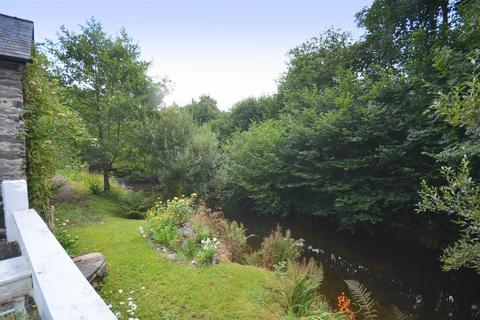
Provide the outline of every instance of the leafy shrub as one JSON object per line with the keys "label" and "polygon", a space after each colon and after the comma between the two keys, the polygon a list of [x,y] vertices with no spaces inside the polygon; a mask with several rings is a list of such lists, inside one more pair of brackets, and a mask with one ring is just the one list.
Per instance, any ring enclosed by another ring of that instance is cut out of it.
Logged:
{"label": "leafy shrub", "polygon": [[213,188],[214,179],[221,160],[218,141],[215,133],[206,126],[197,126],[193,120],[191,114],[183,108],[173,107],[166,107],[147,120],[144,127],[140,130],[138,139],[143,140],[142,153],[148,155],[146,162],[139,162],[136,155],[128,160],[133,171],[140,165],[142,170],[148,174],[157,177],[160,191],[166,197],[182,194],[188,194],[195,191],[205,197]]}
{"label": "leafy shrub", "polygon": [[417,212],[424,212],[443,213],[453,217],[453,221],[460,226],[460,235],[459,239],[445,249],[441,258],[444,271],[456,270],[462,267],[470,267],[475,269],[480,275],[480,187],[472,179],[469,167],[469,161],[464,157],[458,170],[446,166],[442,167],[441,172],[447,183],[439,187],[429,186],[426,181],[422,181],[421,188],[419,193],[421,200],[417,205]]}
{"label": "leafy shrub", "polygon": [[263,240],[260,250],[255,254],[253,259],[257,260],[255,264],[259,264],[269,269],[274,269],[275,266],[281,264],[296,261],[301,255],[303,248],[303,239],[297,240],[293,239],[289,230],[284,233],[279,225],[274,229],[268,237]]}

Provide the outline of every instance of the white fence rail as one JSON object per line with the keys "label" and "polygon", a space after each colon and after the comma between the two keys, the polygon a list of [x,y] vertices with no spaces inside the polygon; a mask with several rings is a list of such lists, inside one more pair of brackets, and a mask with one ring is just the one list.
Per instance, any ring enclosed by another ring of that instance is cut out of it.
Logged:
{"label": "white fence rail", "polygon": [[34,209],[28,209],[28,202],[27,185],[24,180],[2,181],[2,189],[7,237],[8,241],[17,241],[32,273],[33,296],[41,318],[51,320],[81,319],[86,320],[115,320],[115,316],[79,270],[48,228],[42,219]]}

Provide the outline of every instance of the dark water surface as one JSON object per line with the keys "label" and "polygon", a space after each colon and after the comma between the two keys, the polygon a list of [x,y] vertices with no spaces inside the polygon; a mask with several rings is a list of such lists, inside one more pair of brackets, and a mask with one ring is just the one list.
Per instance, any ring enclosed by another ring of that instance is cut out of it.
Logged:
{"label": "dark water surface", "polygon": [[318,218],[301,216],[280,217],[276,216],[259,216],[245,212],[225,211],[225,217],[243,223],[248,229],[248,233],[256,235],[252,239],[252,246],[258,246],[263,238],[279,223],[284,228],[290,229],[294,238],[301,238],[305,240],[307,255],[313,257],[323,264],[326,277],[321,289],[332,306],[336,304],[336,297],[343,291],[348,292],[343,280],[352,279],[358,280],[368,288],[377,302],[381,313],[380,319],[386,319],[384,311],[393,304],[403,311],[414,315],[414,319],[425,320],[457,319],[461,320],[480,319],[480,277],[470,270],[465,270],[454,272],[441,272],[438,253],[407,244],[368,235],[355,235],[345,232],[339,232],[335,226]]}

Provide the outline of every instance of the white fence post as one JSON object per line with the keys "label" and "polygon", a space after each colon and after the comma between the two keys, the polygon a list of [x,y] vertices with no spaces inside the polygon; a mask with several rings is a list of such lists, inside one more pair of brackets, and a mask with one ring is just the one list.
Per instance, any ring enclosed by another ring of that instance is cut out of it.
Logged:
{"label": "white fence post", "polygon": [[7,180],[2,182],[2,194],[4,209],[5,225],[6,229],[7,241],[18,241],[19,239],[18,231],[15,224],[13,217],[13,213],[16,211],[25,210],[29,209],[28,198],[27,184],[25,180]]}

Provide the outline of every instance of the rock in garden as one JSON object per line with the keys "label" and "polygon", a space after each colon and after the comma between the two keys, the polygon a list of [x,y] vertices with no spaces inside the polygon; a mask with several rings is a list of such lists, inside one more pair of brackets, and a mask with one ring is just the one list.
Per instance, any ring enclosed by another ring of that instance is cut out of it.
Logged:
{"label": "rock in garden", "polygon": [[93,252],[80,256],[74,257],[73,260],[76,265],[85,277],[95,289],[98,286],[101,280],[107,275],[108,271],[105,259],[101,253],[97,252]]}

